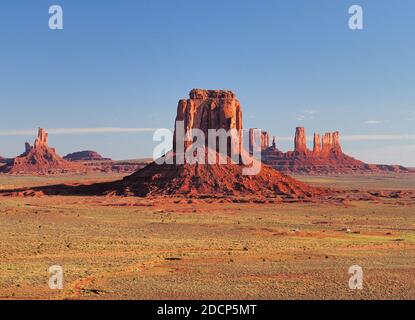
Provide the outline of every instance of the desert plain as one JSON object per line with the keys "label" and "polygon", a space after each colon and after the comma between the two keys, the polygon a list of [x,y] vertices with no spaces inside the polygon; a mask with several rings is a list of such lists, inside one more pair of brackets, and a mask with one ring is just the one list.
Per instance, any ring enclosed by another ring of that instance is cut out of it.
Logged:
{"label": "desert plain", "polygon": [[[30,194],[24,196],[0,196],[0,299],[415,299],[415,199],[385,198],[354,199],[321,203],[317,201],[292,202],[252,201],[234,201],[224,198],[196,199],[169,197],[99,196],[53,196]],[[311,185],[343,190],[415,191],[415,174],[383,175],[294,176]],[[0,175],[0,188],[4,190],[61,183],[76,184],[118,180],[121,174],[109,174],[34,176],[20,176]],[[51,290],[48,285],[49,266],[60,265],[64,271],[64,286],[62,290]],[[353,265],[361,266],[364,273],[363,290],[350,290],[348,268]]]}

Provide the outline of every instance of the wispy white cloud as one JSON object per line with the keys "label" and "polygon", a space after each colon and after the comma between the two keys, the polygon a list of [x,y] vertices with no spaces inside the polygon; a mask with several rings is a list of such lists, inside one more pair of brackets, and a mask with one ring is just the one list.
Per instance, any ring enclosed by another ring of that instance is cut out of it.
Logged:
{"label": "wispy white cloud", "polygon": [[380,120],[367,120],[363,123],[371,125],[378,125],[386,123],[388,121]]}
{"label": "wispy white cloud", "polygon": [[[107,127],[102,128],[51,128],[46,130],[50,134],[62,135],[81,134],[95,134],[116,133],[129,133],[148,132],[152,132],[158,129],[154,128],[129,128]],[[37,132],[37,130],[0,130],[0,136],[9,136],[30,135],[35,135]]]}
{"label": "wispy white cloud", "polygon": [[314,119],[317,112],[316,110],[307,109],[303,111],[303,114],[302,114],[295,118],[297,119],[295,120],[302,121],[306,119]]}
{"label": "wispy white cloud", "polygon": [[[415,134],[374,134],[372,135],[347,135],[341,136],[341,140],[344,141],[380,141],[403,140],[415,140]],[[291,141],[295,138],[292,136],[286,136],[284,137],[277,137],[278,140],[283,141]],[[307,140],[309,141],[313,141],[313,136],[307,136]]]}

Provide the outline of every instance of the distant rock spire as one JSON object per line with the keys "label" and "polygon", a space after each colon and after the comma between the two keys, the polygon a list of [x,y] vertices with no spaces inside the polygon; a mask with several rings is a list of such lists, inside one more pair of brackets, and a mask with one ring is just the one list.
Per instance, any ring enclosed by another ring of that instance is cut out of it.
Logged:
{"label": "distant rock spire", "polygon": [[306,139],[305,128],[303,127],[297,127],[296,130],[294,145],[295,145],[295,151],[298,152],[306,153],[307,152]]}
{"label": "distant rock spire", "polygon": [[314,133],[313,146],[313,153],[315,156],[319,156],[321,154],[322,144],[321,135],[316,133]]}
{"label": "distant rock spire", "polygon": [[36,140],[35,139],[34,148],[37,149],[43,147],[47,147],[48,145],[48,134],[43,128],[39,128],[38,131],[38,136]]}
{"label": "distant rock spire", "polygon": [[57,154],[55,149],[48,146],[48,135],[44,129],[40,128],[38,130],[38,134],[33,147],[27,142],[25,144],[25,152],[21,155],[11,160],[7,165],[0,167],[0,171],[5,173],[42,174],[60,173],[72,171],[73,172],[79,172],[84,171],[85,167],[81,164],[75,164],[63,159]]}
{"label": "distant rock spire", "polygon": [[266,131],[262,131],[261,134],[261,150],[264,150],[268,148],[270,144],[270,140],[269,133]]}

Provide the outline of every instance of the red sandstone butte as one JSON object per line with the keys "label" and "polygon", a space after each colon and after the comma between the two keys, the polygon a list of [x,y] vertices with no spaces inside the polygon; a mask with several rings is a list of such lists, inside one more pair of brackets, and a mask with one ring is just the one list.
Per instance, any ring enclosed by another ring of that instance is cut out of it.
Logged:
{"label": "red sandstone butte", "polygon": [[[189,99],[183,99],[179,101],[178,105],[175,125],[175,129],[173,145],[173,151],[177,153],[180,149],[176,145],[177,125],[177,121],[184,121],[184,132],[186,136],[184,143],[184,149],[185,151],[192,142],[190,134],[192,129],[201,129],[205,135],[206,140],[205,145],[208,146],[208,129],[223,129],[227,131],[234,129],[240,134],[242,129],[242,109],[240,103],[233,92],[224,90],[214,90],[192,89],[189,95]],[[233,142],[239,144],[235,150],[240,150],[240,137]],[[231,146],[228,144],[228,150],[231,151]]]}
{"label": "red sandstone butte", "polygon": [[77,171],[81,171],[84,169],[82,165],[69,162],[61,158],[56,152],[54,148],[49,147],[48,142],[48,135],[44,129],[38,128],[38,136],[35,141],[33,146],[26,142],[25,147],[25,152],[21,155],[11,160],[10,163],[0,168],[1,171],[5,173],[20,174],[47,174],[68,172]]}
{"label": "red sandstone butte", "polygon": [[380,165],[367,164],[343,153],[340,141],[340,134],[338,131],[325,133],[322,137],[319,133],[314,133],[313,144],[313,150],[308,150],[306,142],[306,135],[304,127],[297,127],[294,141],[294,151],[283,152],[277,149],[275,144],[262,152],[262,161],[276,169],[283,172],[315,174],[339,174],[362,173],[411,172],[411,170],[402,166]]}
{"label": "red sandstone butte", "polygon": [[[256,175],[248,176],[243,174],[244,164],[232,164],[228,156],[226,164],[169,164],[165,163],[160,165],[154,162],[142,169],[120,181],[90,188],[100,188],[100,191],[106,194],[133,195],[140,196],[159,195],[208,196],[206,197],[231,196],[274,197],[308,198],[324,192],[319,189],[311,187],[262,164],[260,172]],[[179,101],[177,112],[176,121],[184,121],[186,132],[195,128],[200,129],[206,133],[210,129],[236,129],[240,136],[242,129],[242,107],[232,91],[195,89],[190,92],[190,98]],[[174,141],[174,149],[166,155],[166,159],[170,157],[174,159],[177,147]],[[206,149],[206,153],[213,153],[217,154],[217,150]],[[185,141],[187,147],[190,141]],[[241,153],[247,152],[241,149]]]}

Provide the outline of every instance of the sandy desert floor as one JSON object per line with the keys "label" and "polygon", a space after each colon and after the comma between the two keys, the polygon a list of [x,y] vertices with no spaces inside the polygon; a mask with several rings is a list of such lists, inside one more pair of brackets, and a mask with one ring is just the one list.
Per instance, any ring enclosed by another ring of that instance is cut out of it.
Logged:
{"label": "sandy desert floor", "polygon": [[[341,203],[288,203],[278,204],[230,203],[222,200],[144,199],[129,197],[95,197],[43,196],[39,197],[0,197],[0,298],[5,299],[277,299],[415,299],[415,205],[410,203],[385,203],[374,201],[353,201]],[[303,177],[299,179],[315,185],[333,187],[338,189],[361,188],[404,190],[415,190],[415,176],[365,177]],[[105,181],[109,176],[77,177],[20,177],[0,176],[0,189],[61,183]],[[48,286],[48,267],[59,264],[64,270],[64,290],[51,290]],[[357,263],[364,271],[364,290],[350,290],[348,268]]]}

